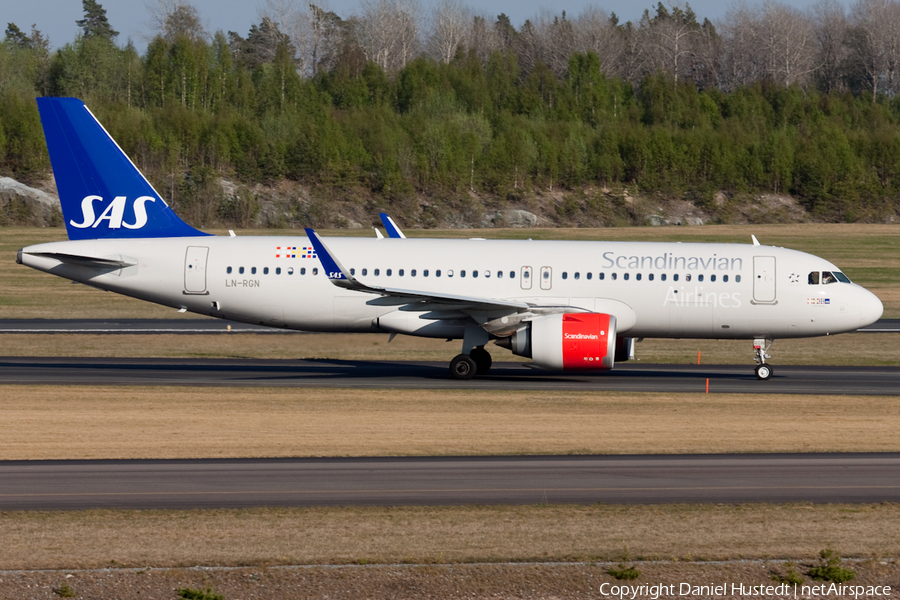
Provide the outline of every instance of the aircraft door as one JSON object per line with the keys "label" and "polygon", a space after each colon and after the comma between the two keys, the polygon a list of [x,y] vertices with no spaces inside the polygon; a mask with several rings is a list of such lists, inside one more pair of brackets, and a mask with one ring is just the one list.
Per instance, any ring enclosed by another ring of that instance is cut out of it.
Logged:
{"label": "aircraft door", "polygon": [[528,266],[523,266],[521,269],[520,280],[521,284],[521,288],[526,290],[530,290],[532,286],[532,267]]}
{"label": "aircraft door", "polygon": [[772,304],[776,303],[776,265],[774,256],[754,256],[754,278],[753,295],[754,303],[759,304]]}
{"label": "aircraft door", "polygon": [[184,294],[207,294],[207,285],[206,274],[208,253],[209,251],[208,247],[190,246],[186,250],[184,282]]}
{"label": "aircraft door", "polygon": [[541,277],[540,286],[542,290],[547,290],[551,289],[552,285],[552,268],[547,266],[541,268]]}

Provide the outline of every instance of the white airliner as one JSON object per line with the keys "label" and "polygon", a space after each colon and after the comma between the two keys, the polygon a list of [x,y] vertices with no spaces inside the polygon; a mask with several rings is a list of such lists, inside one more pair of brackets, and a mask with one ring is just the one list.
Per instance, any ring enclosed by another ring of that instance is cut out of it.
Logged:
{"label": "white airliner", "polygon": [[833,263],[803,252],[757,244],[678,243],[406,239],[387,217],[388,238],[322,238],[309,228],[305,236],[217,237],[195,230],[179,219],[80,100],[68,98],[39,98],[38,103],[70,241],[39,244],[18,250],[17,262],[74,281],[193,313],[274,327],[309,331],[376,332],[462,340],[462,351],[450,364],[451,377],[466,379],[488,372],[492,360],[484,345],[491,341],[533,361],[534,366],[555,370],[606,370],[630,356],[634,338],[753,339],[757,378],[769,379],[773,372],[767,351],[773,339],[821,336],[856,330],[880,319],[884,306],[874,294],[851,282]]}

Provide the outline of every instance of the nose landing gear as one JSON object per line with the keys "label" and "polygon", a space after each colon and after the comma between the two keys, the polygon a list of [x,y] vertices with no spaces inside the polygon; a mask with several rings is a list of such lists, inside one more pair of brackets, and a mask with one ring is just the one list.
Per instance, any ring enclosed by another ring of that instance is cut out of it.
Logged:
{"label": "nose landing gear", "polygon": [[755,358],[757,365],[755,369],[756,377],[761,380],[767,380],[773,375],[773,367],[765,362],[770,356],[767,352],[775,340],[761,339],[755,339],[753,343]]}

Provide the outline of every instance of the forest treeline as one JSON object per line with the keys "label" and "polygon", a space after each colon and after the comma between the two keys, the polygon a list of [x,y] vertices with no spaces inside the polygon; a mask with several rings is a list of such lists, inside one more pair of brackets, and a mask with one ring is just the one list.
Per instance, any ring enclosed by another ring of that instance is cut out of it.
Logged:
{"label": "forest treeline", "polygon": [[0,49],[0,173],[26,182],[45,178],[49,167],[34,96],[79,96],[166,197],[196,225],[245,220],[256,209],[251,193],[224,199],[216,182],[221,175],[248,184],[288,179],[339,192],[360,191],[401,207],[420,194],[436,199],[463,198],[472,192],[514,202],[537,190],[572,190],[586,187],[639,190],[711,205],[715,193],[790,193],[821,219],[884,219],[900,208],[900,4],[894,0],[862,0],[849,12],[826,0],[806,14],[770,1],[758,8],[739,6],[721,24],[699,19],[689,8],[658,6],[637,23],[619,23],[615,15],[589,10],[577,17],[543,15],[515,29],[506,17],[478,16],[457,0],[437,3],[426,28],[412,0],[364,0],[360,15],[343,18],[312,5],[271,4],[247,35],[203,32],[199,13],[188,3],[162,0],[154,14],[157,30],[142,54],[129,42],[122,45],[97,0],[83,0],[85,14],[75,40],[50,53],[48,40],[34,26],[28,33],[10,22]]}

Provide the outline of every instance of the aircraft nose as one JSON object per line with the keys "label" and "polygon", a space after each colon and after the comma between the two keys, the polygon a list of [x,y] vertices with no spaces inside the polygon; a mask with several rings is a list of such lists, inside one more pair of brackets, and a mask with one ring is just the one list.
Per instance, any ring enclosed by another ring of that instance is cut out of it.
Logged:
{"label": "aircraft nose", "polygon": [[880,319],[883,314],[883,304],[877,296],[867,290],[861,290],[864,292],[858,300],[858,304],[860,319],[860,328],[874,323]]}

